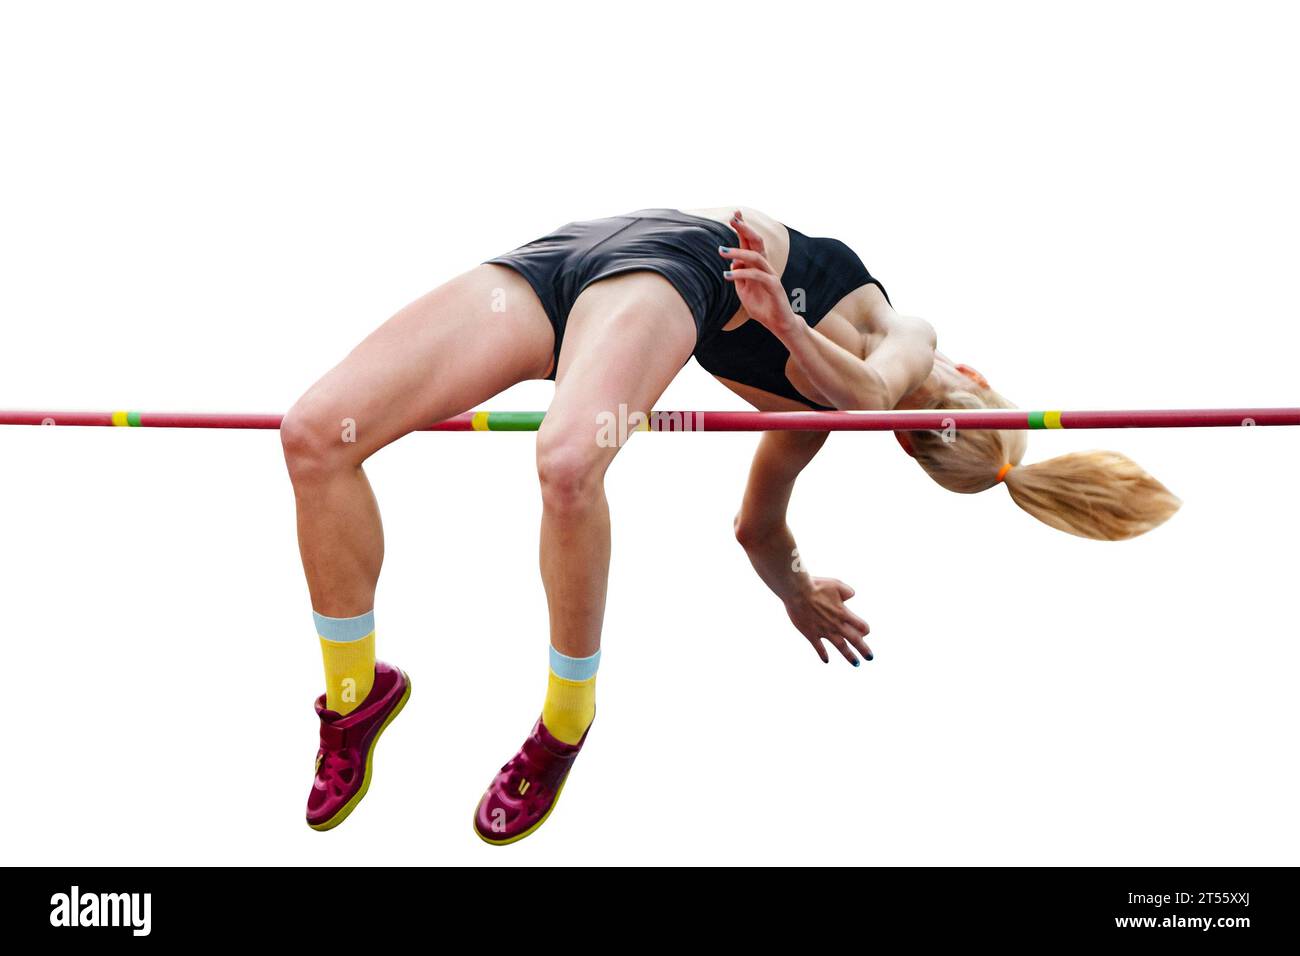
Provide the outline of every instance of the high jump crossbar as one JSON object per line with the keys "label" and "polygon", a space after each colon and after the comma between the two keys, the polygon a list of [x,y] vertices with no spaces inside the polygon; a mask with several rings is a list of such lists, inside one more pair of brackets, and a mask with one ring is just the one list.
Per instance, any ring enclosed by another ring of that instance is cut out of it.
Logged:
{"label": "high jump crossbar", "polygon": [[[814,411],[782,412],[729,411],[655,411],[647,416],[620,410],[626,431],[717,432],[811,431],[816,432],[855,431],[1005,430],[1285,426],[1300,426],[1300,407],[1062,411],[1029,411],[1018,409],[901,411]],[[0,411],[0,425],[30,425],[229,429],[279,429],[283,416],[267,414],[114,411],[108,412],[66,411]],[[420,431],[537,431],[545,412],[473,411],[423,427]]]}

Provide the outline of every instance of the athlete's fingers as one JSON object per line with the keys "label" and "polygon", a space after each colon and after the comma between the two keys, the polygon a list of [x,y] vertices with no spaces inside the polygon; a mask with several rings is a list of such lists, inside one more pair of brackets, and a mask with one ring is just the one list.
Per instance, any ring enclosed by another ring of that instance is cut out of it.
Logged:
{"label": "athlete's fingers", "polygon": [[741,239],[744,248],[765,252],[765,245],[762,237],[743,220],[738,210],[731,220],[731,224]]}
{"label": "athlete's fingers", "polygon": [[869,624],[846,607],[841,612],[843,620],[851,626],[860,634],[864,635],[870,632]]}
{"label": "athlete's fingers", "polygon": [[736,210],[733,214],[730,220],[730,225],[736,233],[740,244],[742,248],[751,248],[751,245],[742,226],[742,220],[740,211]]}
{"label": "athlete's fingers", "polygon": [[727,270],[723,272],[723,278],[729,281],[744,280],[757,281],[772,289],[774,283],[779,286],[779,279],[773,274],[759,269],[744,267],[745,268]]}
{"label": "athlete's fingers", "polygon": [[765,243],[763,237],[747,223],[742,220],[736,220],[738,234],[744,235],[746,247],[757,251],[761,253],[765,253]]}
{"label": "athlete's fingers", "polygon": [[829,657],[821,640],[817,638],[806,637],[810,644],[821,659],[823,663],[829,663]]}
{"label": "athlete's fingers", "polygon": [[830,642],[850,664],[856,667],[860,665],[860,661],[846,640],[837,634],[827,635],[826,639]]}
{"label": "athlete's fingers", "polygon": [[847,600],[853,597],[856,593],[852,587],[837,579],[836,578],[835,583],[842,600]]}
{"label": "athlete's fingers", "polygon": [[775,274],[770,264],[764,255],[756,250],[751,250],[734,247],[719,247],[719,254],[725,259]]}
{"label": "athlete's fingers", "polygon": [[837,627],[838,631],[848,639],[852,641],[860,639],[865,636],[865,632],[853,622],[847,619],[843,619],[838,622]]}
{"label": "athlete's fingers", "polygon": [[869,646],[861,636],[855,635],[848,638],[849,642],[855,647],[865,660],[871,661],[875,658]]}
{"label": "athlete's fingers", "polygon": [[858,649],[866,657],[870,660],[871,654],[869,647],[864,643],[864,633],[847,621],[840,623],[839,630],[840,634],[854,647]]}

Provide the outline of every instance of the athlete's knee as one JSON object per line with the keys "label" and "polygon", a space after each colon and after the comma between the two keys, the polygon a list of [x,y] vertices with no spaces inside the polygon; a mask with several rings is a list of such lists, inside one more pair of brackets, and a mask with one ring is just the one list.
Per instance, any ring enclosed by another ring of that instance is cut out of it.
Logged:
{"label": "athlete's knee", "polygon": [[280,432],[283,451],[291,479],[296,484],[321,480],[341,470],[357,466],[355,446],[348,441],[347,425],[310,398],[304,398],[293,406],[282,421]]}
{"label": "athlete's knee", "polygon": [[544,431],[539,432],[537,443],[537,468],[544,508],[548,513],[560,515],[583,512],[598,500],[603,490],[603,477],[608,455],[596,443],[590,430],[580,435],[570,431]]}

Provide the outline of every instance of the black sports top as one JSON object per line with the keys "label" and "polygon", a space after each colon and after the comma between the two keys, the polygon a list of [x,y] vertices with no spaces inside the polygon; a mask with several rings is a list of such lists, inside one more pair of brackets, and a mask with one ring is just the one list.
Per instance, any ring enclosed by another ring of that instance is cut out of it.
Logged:
{"label": "black sports top", "polygon": [[[831,238],[808,237],[788,226],[790,254],[780,280],[795,312],[813,328],[845,296],[864,285],[875,284],[889,298],[882,284],[870,274],[857,255],[844,242]],[[732,331],[718,331],[699,345],[694,354],[700,365],[711,374],[800,402],[819,409],[828,409],[800,393],[787,378],[785,370],[790,353],[782,343],[758,321],[749,319]]]}

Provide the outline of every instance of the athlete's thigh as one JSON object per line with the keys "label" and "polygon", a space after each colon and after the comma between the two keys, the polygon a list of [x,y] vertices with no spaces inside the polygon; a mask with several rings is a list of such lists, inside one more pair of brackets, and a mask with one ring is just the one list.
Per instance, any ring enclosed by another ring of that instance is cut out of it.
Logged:
{"label": "athlete's thigh", "polygon": [[654,272],[630,272],[594,283],[578,297],[569,316],[558,364],[556,393],[544,420],[543,431],[563,431],[594,438],[598,433],[598,416],[605,411],[619,416],[621,405],[629,412],[650,412],[655,402],[691,356],[696,340],[696,326],[691,312],[672,284]]}
{"label": "athlete's thigh", "polygon": [[317,419],[333,421],[351,420],[356,423],[356,452],[362,459],[407,432],[463,412],[522,380],[545,377],[551,364],[554,334],[543,308],[526,280],[508,267],[484,264],[466,272],[407,305],[362,341],[345,359],[308,390],[296,407]]}

